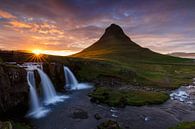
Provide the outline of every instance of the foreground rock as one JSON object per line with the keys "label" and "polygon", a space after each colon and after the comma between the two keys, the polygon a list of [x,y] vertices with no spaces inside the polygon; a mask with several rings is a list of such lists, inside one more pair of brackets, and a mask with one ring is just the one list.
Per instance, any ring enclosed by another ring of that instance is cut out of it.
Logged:
{"label": "foreground rock", "polygon": [[23,69],[16,66],[11,66],[0,64],[0,117],[4,117],[4,115],[6,115],[10,117],[15,116],[22,116],[26,113],[28,106],[28,86],[26,78],[26,71]]}
{"label": "foreground rock", "polygon": [[72,114],[72,118],[75,119],[87,119],[88,117],[88,113],[82,109],[80,109],[76,108],[78,109],[73,109]]}
{"label": "foreground rock", "polygon": [[0,129],[13,129],[12,126],[11,122],[7,121],[5,122],[1,122],[0,120]]}

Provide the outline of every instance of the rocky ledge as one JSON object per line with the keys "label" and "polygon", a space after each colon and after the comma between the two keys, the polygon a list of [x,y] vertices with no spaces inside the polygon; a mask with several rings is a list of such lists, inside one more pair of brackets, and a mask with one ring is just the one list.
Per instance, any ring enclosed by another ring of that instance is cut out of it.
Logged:
{"label": "rocky ledge", "polygon": [[26,77],[26,71],[22,68],[15,66],[0,64],[0,117],[3,117],[4,120],[6,116],[12,117],[13,116],[23,116],[26,112],[28,108],[28,93],[29,91],[27,82]]}

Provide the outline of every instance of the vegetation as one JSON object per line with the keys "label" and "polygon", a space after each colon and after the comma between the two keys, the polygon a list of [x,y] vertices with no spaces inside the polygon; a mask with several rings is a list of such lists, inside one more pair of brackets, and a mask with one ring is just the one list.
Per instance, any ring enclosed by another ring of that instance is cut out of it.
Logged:
{"label": "vegetation", "polygon": [[195,129],[195,122],[183,122],[179,124],[175,127],[169,128],[172,129]]}
{"label": "vegetation", "polygon": [[107,121],[106,121],[102,123],[98,126],[96,127],[99,129],[122,129],[118,124],[116,121],[109,120]]}
{"label": "vegetation", "polygon": [[127,91],[113,89],[104,87],[99,87],[101,88],[98,88],[88,95],[91,97],[91,101],[98,103],[101,103],[106,104],[110,106],[118,107],[122,107],[126,105],[140,106],[144,105],[155,104],[160,104],[164,102],[168,99],[169,99],[169,95],[165,93],[161,92],[147,91],[139,91],[131,90]]}

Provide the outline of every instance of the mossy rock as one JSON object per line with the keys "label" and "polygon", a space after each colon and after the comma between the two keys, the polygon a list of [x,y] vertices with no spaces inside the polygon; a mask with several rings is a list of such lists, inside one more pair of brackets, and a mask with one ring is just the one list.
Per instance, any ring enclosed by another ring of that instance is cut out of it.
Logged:
{"label": "mossy rock", "polygon": [[88,113],[82,109],[74,109],[72,112],[72,118],[75,119],[87,119],[88,117]]}
{"label": "mossy rock", "polygon": [[183,122],[178,124],[177,126],[170,128],[168,129],[195,129],[195,121],[193,122]]}
{"label": "mossy rock", "polygon": [[102,123],[98,126],[96,127],[99,129],[122,129],[116,121],[115,121],[110,120],[106,121]]}
{"label": "mossy rock", "polygon": [[110,88],[103,87],[99,87],[91,93],[88,95],[91,97],[91,101],[97,103],[108,104],[106,105],[117,107],[123,107],[127,105],[138,106],[156,104],[160,104],[164,102],[169,99],[169,95],[165,93],[161,92],[147,91],[134,91],[130,90],[128,91],[118,90]]}
{"label": "mossy rock", "polygon": [[12,125],[10,121],[5,121],[7,122],[1,122],[0,125],[0,129],[13,129]]}

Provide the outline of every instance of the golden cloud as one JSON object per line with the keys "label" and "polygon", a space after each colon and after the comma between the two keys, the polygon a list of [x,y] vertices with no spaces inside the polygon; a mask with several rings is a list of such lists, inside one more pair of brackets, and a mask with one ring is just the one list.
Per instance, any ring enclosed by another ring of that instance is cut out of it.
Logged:
{"label": "golden cloud", "polygon": [[31,28],[31,25],[28,24],[23,22],[15,21],[11,21],[10,24],[11,25],[14,27],[19,28]]}
{"label": "golden cloud", "polygon": [[10,18],[17,18],[8,12],[1,10],[0,11],[0,17],[9,19]]}

